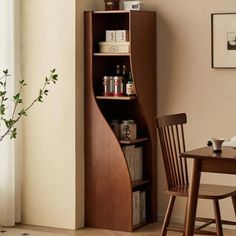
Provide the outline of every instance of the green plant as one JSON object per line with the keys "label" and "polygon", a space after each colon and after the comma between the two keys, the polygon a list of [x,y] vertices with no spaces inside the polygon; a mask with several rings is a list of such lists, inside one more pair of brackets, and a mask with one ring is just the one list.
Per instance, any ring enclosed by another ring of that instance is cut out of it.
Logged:
{"label": "green plant", "polygon": [[[0,143],[6,135],[10,135],[10,138],[16,138],[17,132],[16,124],[23,116],[27,116],[28,111],[35,103],[39,102],[43,102],[43,97],[48,95],[49,90],[47,88],[51,83],[56,84],[58,76],[55,69],[52,70],[50,70],[50,74],[47,78],[46,76],[43,86],[40,88],[39,93],[35,99],[27,106],[22,108],[23,107],[18,105],[23,103],[22,92],[23,92],[23,88],[27,85],[24,80],[19,80],[19,89],[17,93],[10,99],[8,98],[7,89],[7,85],[8,79],[10,76],[7,69],[3,71],[3,75],[0,79]],[[7,111],[10,109],[8,103],[9,105],[9,99],[12,104],[12,111]]]}

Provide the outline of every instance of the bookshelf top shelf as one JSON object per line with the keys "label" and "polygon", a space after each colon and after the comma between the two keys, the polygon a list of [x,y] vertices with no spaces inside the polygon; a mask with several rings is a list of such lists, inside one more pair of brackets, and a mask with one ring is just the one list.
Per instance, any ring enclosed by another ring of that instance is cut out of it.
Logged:
{"label": "bookshelf top shelf", "polygon": [[137,138],[139,139],[131,140],[120,140],[121,145],[122,144],[129,145],[140,143],[147,141],[148,141],[148,138]]}

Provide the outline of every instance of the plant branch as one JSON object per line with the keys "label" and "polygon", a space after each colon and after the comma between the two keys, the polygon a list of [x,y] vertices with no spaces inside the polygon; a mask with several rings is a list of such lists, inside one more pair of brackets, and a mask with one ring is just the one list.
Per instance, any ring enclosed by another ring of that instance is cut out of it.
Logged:
{"label": "plant branch", "polygon": [[[6,135],[11,135],[10,139],[11,138],[16,138],[17,130],[15,126],[16,123],[20,120],[22,116],[27,116],[27,111],[37,102],[43,102],[43,96],[48,95],[48,90],[46,89],[48,85],[52,84],[50,83],[56,84],[58,75],[55,72],[57,71],[54,69],[50,71],[50,75],[49,77],[45,77],[45,81],[42,87],[39,91],[38,95],[27,107],[20,110],[16,116],[16,114],[19,103],[23,103],[23,99],[21,98],[23,87],[27,85],[24,82],[24,80],[19,81],[20,86],[19,88],[19,92],[14,95],[12,100],[14,104],[13,110],[11,114],[11,118],[9,119],[5,118],[6,102],[9,99],[6,97],[7,89],[7,82],[6,78],[9,76],[8,71],[8,70],[3,71],[4,75],[0,78],[0,86],[1,85],[3,89],[0,93],[0,126],[1,128],[1,123],[5,123],[6,128],[5,132],[1,135],[0,136],[0,143]],[[1,81],[5,76],[5,81],[3,82]]]}

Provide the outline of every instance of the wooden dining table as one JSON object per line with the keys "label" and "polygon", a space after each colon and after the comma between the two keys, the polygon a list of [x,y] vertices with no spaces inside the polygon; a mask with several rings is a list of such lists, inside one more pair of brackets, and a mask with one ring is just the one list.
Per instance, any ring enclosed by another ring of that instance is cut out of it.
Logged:
{"label": "wooden dining table", "polygon": [[[197,205],[199,186],[200,184],[201,172],[205,172],[227,174],[236,174],[236,149],[228,147],[222,147],[222,152],[213,152],[212,147],[205,146],[201,148],[185,152],[180,154],[180,158],[192,158],[193,162],[192,176],[190,181],[189,194],[187,205],[186,219],[185,224],[185,231],[184,236],[192,236],[194,233],[194,226],[195,222]],[[236,208],[236,206],[233,207]]]}

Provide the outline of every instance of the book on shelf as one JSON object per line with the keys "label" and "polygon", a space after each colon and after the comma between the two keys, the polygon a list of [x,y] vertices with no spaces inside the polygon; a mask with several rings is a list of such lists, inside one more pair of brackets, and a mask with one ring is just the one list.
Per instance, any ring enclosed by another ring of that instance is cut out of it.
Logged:
{"label": "book on shelf", "polygon": [[141,147],[135,147],[135,145],[129,145],[123,147],[123,152],[130,172],[131,180],[134,181],[143,179],[143,148]]}
{"label": "book on shelf", "polygon": [[147,220],[146,211],[146,191],[141,191],[140,194],[140,218],[141,222],[145,222]]}
{"label": "book on shelf", "polygon": [[135,180],[139,180],[143,179],[143,159],[142,152],[143,148],[141,147],[135,147],[134,152],[134,158],[133,156],[134,162],[134,182]]}
{"label": "book on shelf", "polygon": [[133,193],[133,225],[139,224],[141,223],[140,210],[140,191],[136,191],[134,192]]}
{"label": "book on shelf", "polygon": [[147,218],[146,211],[146,191],[137,191],[133,192],[133,225],[136,225],[145,222]]}

